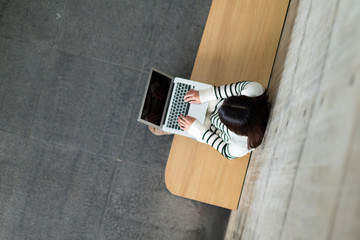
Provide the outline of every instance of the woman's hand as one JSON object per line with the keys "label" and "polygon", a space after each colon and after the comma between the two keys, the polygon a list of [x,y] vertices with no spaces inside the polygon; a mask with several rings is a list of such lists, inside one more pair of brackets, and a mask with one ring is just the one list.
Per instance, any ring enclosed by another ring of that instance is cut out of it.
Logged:
{"label": "woman's hand", "polygon": [[200,103],[199,91],[192,89],[190,89],[186,94],[184,97],[184,101],[187,102],[194,104],[200,104],[201,102]]}
{"label": "woman's hand", "polygon": [[178,122],[181,129],[185,131],[189,130],[190,127],[195,120],[196,119],[190,116],[187,116],[181,115],[179,116],[178,117]]}

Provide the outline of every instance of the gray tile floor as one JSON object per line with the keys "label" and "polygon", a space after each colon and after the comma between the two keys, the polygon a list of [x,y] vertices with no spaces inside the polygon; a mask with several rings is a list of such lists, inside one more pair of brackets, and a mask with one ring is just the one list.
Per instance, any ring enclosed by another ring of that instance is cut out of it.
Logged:
{"label": "gray tile floor", "polygon": [[136,122],[137,115],[147,75],[151,66],[157,67],[173,75],[184,77],[190,76],[195,58],[210,6],[211,0],[151,0],[80,0],[76,1],[60,0],[0,0],[0,240],[17,239],[155,239],[178,240],[222,239],[228,220],[230,211],[174,196],[167,191],[164,182],[164,169],[172,140],[171,136],[157,137],[150,134],[146,127]]}

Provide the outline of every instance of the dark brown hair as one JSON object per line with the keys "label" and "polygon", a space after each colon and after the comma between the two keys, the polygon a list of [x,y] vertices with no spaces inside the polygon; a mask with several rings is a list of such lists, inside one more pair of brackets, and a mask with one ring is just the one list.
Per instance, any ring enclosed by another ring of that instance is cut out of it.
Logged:
{"label": "dark brown hair", "polygon": [[261,95],[256,97],[240,96],[236,96],[225,99],[223,105],[219,108],[218,112],[220,120],[227,126],[229,130],[239,135],[248,136],[248,149],[255,148],[261,144],[263,137],[265,133],[267,122],[268,122],[270,105],[268,99],[267,92],[265,92]]}

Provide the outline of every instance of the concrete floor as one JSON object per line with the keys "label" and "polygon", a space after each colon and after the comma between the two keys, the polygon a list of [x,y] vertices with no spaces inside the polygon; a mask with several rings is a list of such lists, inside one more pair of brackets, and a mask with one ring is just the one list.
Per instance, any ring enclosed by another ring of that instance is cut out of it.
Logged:
{"label": "concrete floor", "polygon": [[78,1],[58,0],[0,0],[0,240],[19,239],[97,239],[153,239],[180,240],[223,239],[230,211],[212,206],[173,196],[167,190],[164,183],[164,169],[173,136],[157,137],[150,134],[145,126],[136,122],[139,107],[149,69],[153,66],[176,76],[189,78],[212,0],[151,1],[143,0],[82,0]]}
{"label": "concrete floor", "polygon": [[360,84],[360,2],[356,0],[291,0],[289,9],[268,89],[272,104],[271,115],[263,143],[253,154],[249,166],[238,210],[232,212],[225,240],[340,240],[360,240],[360,191],[359,187],[360,177]]}

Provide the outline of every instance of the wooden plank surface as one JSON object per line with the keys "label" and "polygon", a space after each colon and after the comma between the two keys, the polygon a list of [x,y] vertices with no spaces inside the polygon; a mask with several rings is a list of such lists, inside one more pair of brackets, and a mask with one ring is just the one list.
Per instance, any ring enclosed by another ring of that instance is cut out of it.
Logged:
{"label": "wooden plank surface", "polygon": [[[257,81],[267,87],[277,48],[289,1],[285,0],[214,0],[212,4],[195,63],[191,79],[215,85],[221,85],[244,80]],[[196,200],[231,209],[236,209],[237,207],[250,155],[230,161],[226,159],[209,146],[181,136],[175,135],[165,171],[165,183],[170,192],[176,195]]]}

